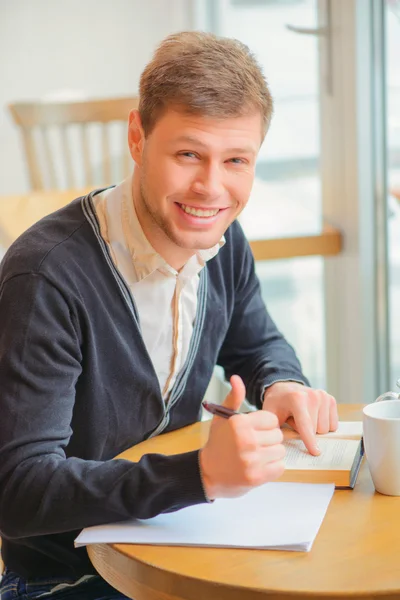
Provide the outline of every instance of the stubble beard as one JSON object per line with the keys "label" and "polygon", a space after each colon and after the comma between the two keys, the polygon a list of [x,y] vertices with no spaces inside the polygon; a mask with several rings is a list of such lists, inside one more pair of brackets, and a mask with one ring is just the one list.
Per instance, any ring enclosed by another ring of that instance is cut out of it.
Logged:
{"label": "stubble beard", "polygon": [[140,184],[140,202],[143,210],[147,216],[150,221],[150,224],[154,233],[158,237],[166,237],[171,242],[179,246],[181,246],[171,231],[170,228],[163,218],[153,209],[149,201],[143,174]]}
{"label": "stubble beard", "polygon": [[149,217],[154,232],[157,232],[157,236],[166,236],[170,242],[182,249],[192,252],[208,249],[214,246],[216,242],[209,244],[202,240],[200,234],[198,239],[195,239],[190,243],[185,242],[184,237],[175,235],[168,223],[158,214],[153,209],[148,199],[145,172],[144,170],[141,178],[140,185],[140,202],[143,210]]}

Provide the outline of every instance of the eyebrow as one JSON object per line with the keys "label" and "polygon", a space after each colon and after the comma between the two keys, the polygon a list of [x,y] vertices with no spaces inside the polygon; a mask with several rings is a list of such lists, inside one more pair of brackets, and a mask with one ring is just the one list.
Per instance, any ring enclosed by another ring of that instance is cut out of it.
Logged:
{"label": "eyebrow", "polygon": [[[182,142],[191,144],[207,149],[207,145],[202,142],[196,138],[189,135],[184,135],[175,139],[173,143],[182,143]],[[226,149],[225,153],[240,154],[257,154],[256,150],[251,146],[246,146],[244,147],[238,147],[230,148]]]}

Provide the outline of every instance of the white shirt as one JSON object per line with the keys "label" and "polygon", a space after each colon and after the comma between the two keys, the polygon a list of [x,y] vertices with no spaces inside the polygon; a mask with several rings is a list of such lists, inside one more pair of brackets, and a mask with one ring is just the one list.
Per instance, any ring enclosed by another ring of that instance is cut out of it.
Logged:
{"label": "white shirt", "polygon": [[212,249],[199,251],[189,260],[179,272],[170,266],[153,248],[148,241],[137,218],[132,195],[132,176],[116,187],[95,195],[93,199],[102,237],[108,245],[113,262],[125,280],[134,298],[139,317],[142,336],[159,381],[162,397],[166,399],[187,357],[197,309],[197,294],[199,282],[199,273],[207,261],[214,257],[225,242],[224,236]]}

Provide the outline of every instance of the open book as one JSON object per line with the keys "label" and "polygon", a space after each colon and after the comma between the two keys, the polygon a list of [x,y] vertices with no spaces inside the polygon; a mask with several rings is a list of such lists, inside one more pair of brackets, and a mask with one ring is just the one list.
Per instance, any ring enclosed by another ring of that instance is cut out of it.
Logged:
{"label": "open book", "polygon": [[340,422],[337,431],[326,434],[317,435],[317,442],[322,454],[313,457],[307,450],[298,433],[289,428],[284,427],[282,430],[284,434],[284,444],[286,448],[285,471],[278,481],[310,483],[334,483],[337,488],[353,488],[355,484],[362,460],[363,455],[362,422]]}

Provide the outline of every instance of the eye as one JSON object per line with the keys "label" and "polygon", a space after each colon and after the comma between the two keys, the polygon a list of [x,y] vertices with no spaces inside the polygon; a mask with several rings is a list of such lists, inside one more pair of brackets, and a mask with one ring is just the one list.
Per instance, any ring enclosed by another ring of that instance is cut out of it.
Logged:
{"label": "eye", "polygon": [[184,151],[186,152],[182,152],[178,153],[178,156],[185,157],[193,159],[193,158],[197,158],[197,155],[195,153],[188,151]]}
{"label": "eye", "polygon": [[229,159],[228,162],[232,162],[231,163],[236,165],[237,164],[244,164],[247,162],[244,159],[236,157]]}

